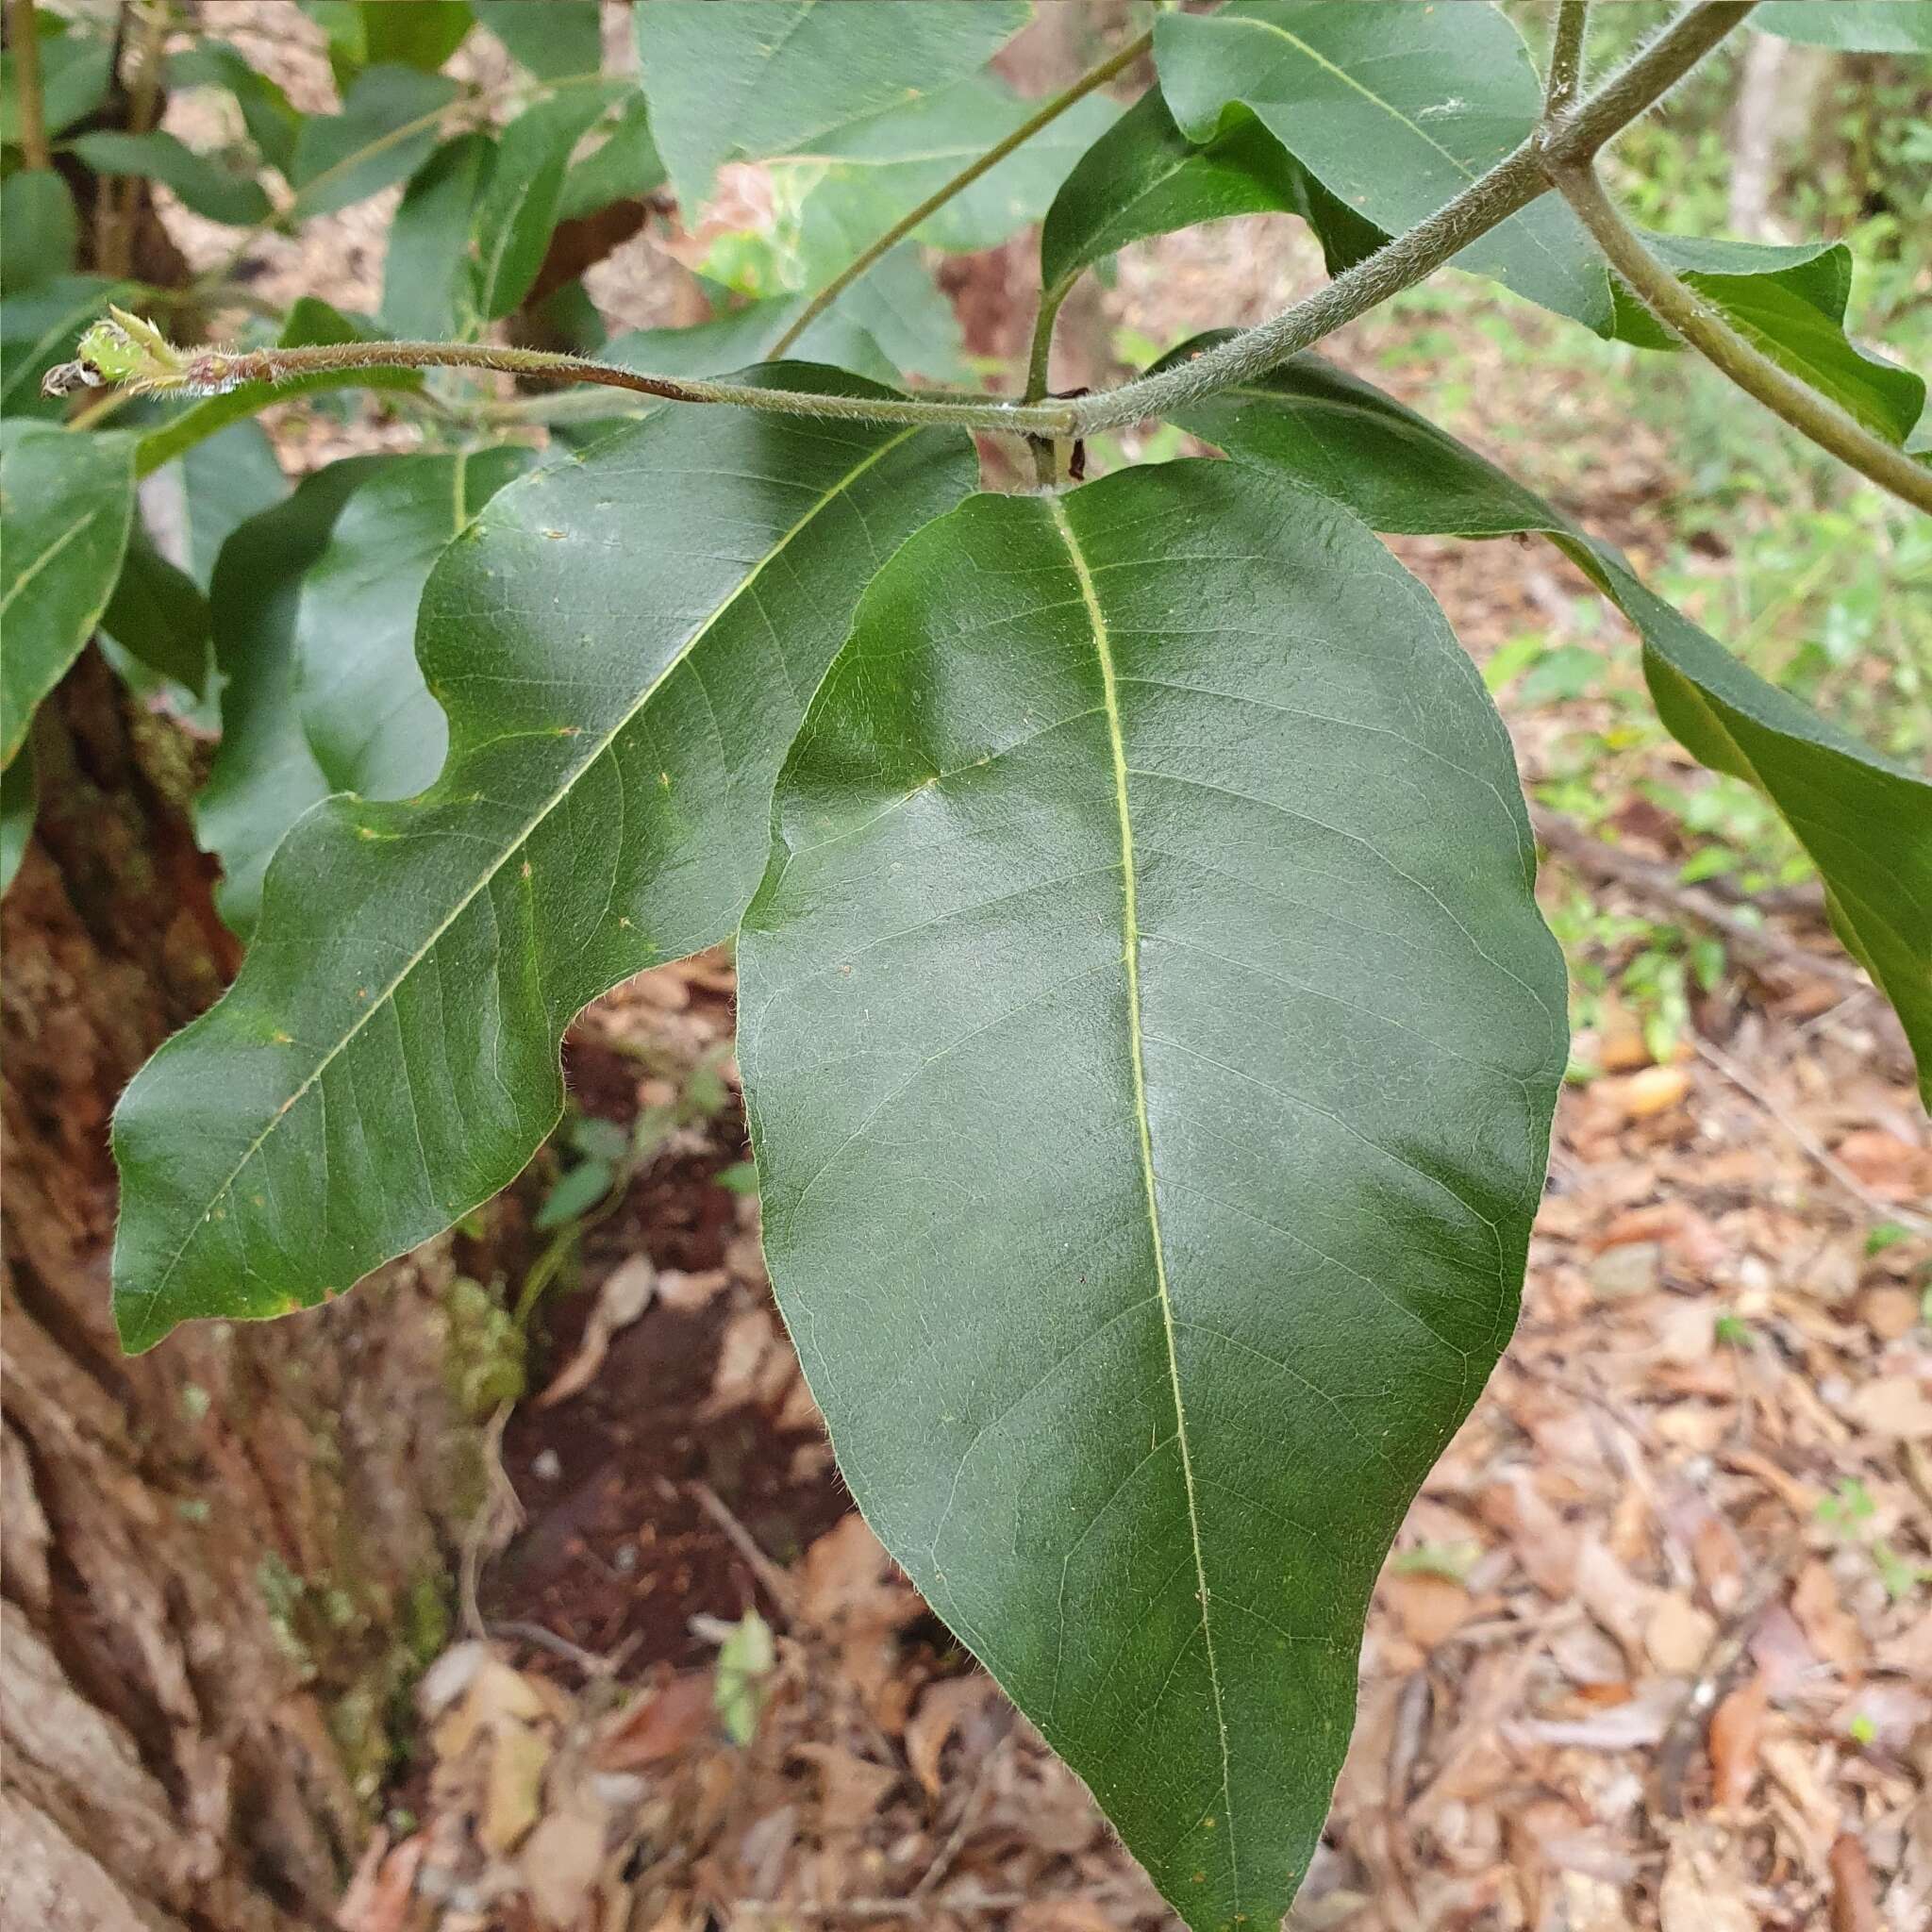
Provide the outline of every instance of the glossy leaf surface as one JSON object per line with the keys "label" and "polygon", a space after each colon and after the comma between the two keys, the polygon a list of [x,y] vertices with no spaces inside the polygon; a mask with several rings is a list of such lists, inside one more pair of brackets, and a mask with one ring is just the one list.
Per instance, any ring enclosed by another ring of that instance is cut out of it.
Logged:
{"label": "glossy leaf surface", "polygon": [[133,441],[124,434],[72,435],[33,423],[7,424],[0,450],[0,629],[6,641],[0,655],[0,766],[12,761],[25,740],[33,709],[66,672],[92,634],[119,577],[134,506]]}
{"label": "glossy leaf surface", "polygon": [[[902,538],[971,488],[977,461],[965,439],[744,412],[669,408],[498,494],[433,572],[418,618],[418,660],[449,718],[450,756],[438,785],[408,804],[335,799],[308,813],[276,851],[242,975],[210,1013],[167,1043],[130,1087],[115,1118],[124,1210],[116,1248],[116,1315],[127,1345],[143,1348],[189,1315],[268,1315],[320,1300],[455,1219],[512,1178],[559,1115],[561,1032],[581,1006],[624,976],[730,934],[768,853],[771,786],[812,690],[841,640],[862,586]],[[850,383],[807,365],[775,365],[785,385]]]}
{"label": "glossy leaf surface", "polygon": [[1012,0],[981,0],[963,8],[947,0],[872,0],[863,7],[817,5],[815,0],[774,0],[758,7],[718,7],[706,0],[657,0],[633,13],[642,88],[650,104],[654,133],[680,205],[693,211],[707,199],[721,164],[792,152],[884,109],[904,106],[974,73],[1027,18],[1028,8]]}
{"label": "glossy leaf surface", "polygon": [[77,221],[72,193],[63,178],[56,171],[19,169],[0,182],[0,235],[5,237],[4,253],[0,253],[0,293],[11,294],[72,272],[77,238]]}
{"label": "glossy leaf surface", "polygon": [[[1193,141],[1208,141],[1220,131],[1228,103],[1244,105],[1341,206],[1388,233],[1401,233],[1452,199],[1527,137],[1541,110],[1541,85],[1516,28],[1491,6],[1391,7],[1370,0],[1239,0],[1211,16],[1164,12],[1156,23],[1155,48],[1162,92],[1177,125]],[[1613,317],[1608,277],[1586,235],[1564,205],[1551,195],[1523,209],[1455,257],[1455,265],[1495,277],[1524,295],[1607,334]]]}
{"label": "glossy leaf surface", "polygon": [[195,580],[160,552],[138,510],[130,525],[118,580],[99,622],[103,632],[147,667],[199,695],[206,689],[209,657],[209,612],[206,595]]}
{"label": "glossy leaf surface", "polygon": [[1384,531],[1494,536],[1530,530],[1547,534],[1621,607],[1643,639],[1645,676],[1665,724],[1701,761],[1757,785],[1771,800],[1821,871],[1837,930],[1896,1008],[1919,1063],[1922,1089],[1932,1098],[1932,786],[1759,677],[1694,624],[1645,589],[1613,547],[1598,541],[1463,444],[1378,391],[1307,355],[1256,384],[1194,405],[1178,420],[1231,456],[1319,490]]}
{"label": "glossy leaf surface", "polygon": [[855,1496],[891,1552],[1093,1791],[1191,1926],[1274,1925],[1288,1907],[1320,1830],[1354,1716],[1357,1650],[1373,1579],[1416,1487],[1474,1399],[1511,1328],[1565,1041],[1563,965],[1533,901],[1534,850],[1502,723],[1432,600],[1353,517],[1224,463],[1184,462],[1122,473],[1059,499],[979,496],[908,541],[870,590],[779,783],[772,866],[741,930],[741,1046],[773,1282]]}

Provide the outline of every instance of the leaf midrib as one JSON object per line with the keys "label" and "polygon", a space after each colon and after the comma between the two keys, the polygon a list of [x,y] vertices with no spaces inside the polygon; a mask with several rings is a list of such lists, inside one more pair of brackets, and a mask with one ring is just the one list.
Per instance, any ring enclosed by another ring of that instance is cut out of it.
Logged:
{"label": "leaf midrib", "polygon": [[213,1193],[200,1215],[193,1219],[159,1277],[150,1289],[125,1288],[122,1292],[149,1303],[161,1295],[213,1207],[225,1196],[275,1130],[378,1012],[389,1008],[395,993],[468,908],[491,883],[664,684],[797,535],[871,468],[921,431],[915,425],[884,441],[820,495],[759,558],[757,564],[693,633],[529,820],[412,954],[380,993],[370,1001],[289,1098],[279,1106]]}
{"label": "leaf midrib", "polygon": [[1109,630],[1090,569],[1066,515],[1062,498],[1049,498],[1049,510],[1076,576],[1100,667],[1122,853],[1124,961],[1127,995],[1130,1060],[1136,1126],[1176,1429],[1203,1639],[1219,1742],[1232,1912],[1238,1922],[1241,1915],[1228,1734],[1220,1673],[1215,1653],[1198,1502],[1176,1345],[1176,1323],[1170,1291],[1159,1216],[1144,1064],[1136,867],[1127,780],[1128,771]]}

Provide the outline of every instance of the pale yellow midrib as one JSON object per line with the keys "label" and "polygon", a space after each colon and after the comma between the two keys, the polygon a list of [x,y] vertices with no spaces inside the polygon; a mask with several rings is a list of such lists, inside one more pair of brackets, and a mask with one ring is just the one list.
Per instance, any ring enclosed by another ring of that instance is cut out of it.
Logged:
{"label": "pale yellow midrib", "polygon": [[1130,1060],[1139,1146],[1172,1391],[1207,1662],[1219,1740],[1233,1909],[1238,1917],[1240,1893],[1228,1736],[1221,1680],[1212,1639],[1209,1594],[1175,1341],[1175,1322],[1165,1264],[1146,1092],[1140,978],[1136,863],[1127,787],[1127,769],[1109,631],[1089,567],[1072,530],[1061,498],[1049,499],[1049,508],[1069,556],[1085,603],[1101,672],[1123,858],[1124,961],[1128,1000]]}
{"label": "pale yellow midrib", "polygon": [[527,821],[523,829],[417,949],[375,999],[372,1000],[261,1130],[210,1197],[207,1208],[191,1224],[156,1285],[144,1294],[149,1302],[163,1291],[197,1231],[295,1105],[319,1082],[336,1058],[345,1051],[377,1011],[386,1009],[397,990],[457,921],[626,726],[793,538],[836,497],[920,429],[914,425],[887,440],[825,491],[783,534],[642,691],[638,698]]}

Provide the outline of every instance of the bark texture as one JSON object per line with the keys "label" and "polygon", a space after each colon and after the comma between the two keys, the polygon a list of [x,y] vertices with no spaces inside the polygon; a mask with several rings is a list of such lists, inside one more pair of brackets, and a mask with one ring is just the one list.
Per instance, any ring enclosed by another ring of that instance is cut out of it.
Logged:
{"label": "bark texture", "polygon": [[4,932],[4,1423],[0,1423],[0,1871],[17,1924],[69,1932],[271,1932],[326,1924],[385,1765],[391,1722],[419,1656],[437,1646],[455,1521],[473,1495],[476,1434],[449,1394],[448,1262],[437,1250],[410,1259],[335,1306],[268,1326],[193,1324],[138,1360],[120,1357],[108,1313],[108,1256],[115,1200],[107,1128],[115,1096],[147,1052],[216,995],[236,958],[209,900],[210,872],[179,808],[192,751],[172,726],[131,711],[104,663],[90,650],[35,724],[42,808],[34,841],[0,912]]}

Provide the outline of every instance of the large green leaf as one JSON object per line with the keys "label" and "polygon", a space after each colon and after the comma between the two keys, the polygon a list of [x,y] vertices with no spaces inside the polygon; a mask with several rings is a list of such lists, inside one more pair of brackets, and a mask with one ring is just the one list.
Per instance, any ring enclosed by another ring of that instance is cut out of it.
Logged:
{"label": "large green leaf", "polygon": [[106,176],[132,175],[156,180],[170,189],[188,208],[214,222],[231,225],[249,225],[265,221],[273,211],[268,197],[252,174],[227,165],[222,157],[194,151],[171,133],[157,130],[142,134],[106,130],[79,136],[65,146],[94,173]]}
{"label": "large green leaf", "polygon": [[59,680],[88,641],[115,586],[128,537],[134,503],[133,439],[124,434],[71,434],[36,423],[15,422],[0,427],[0,631],[6,641],[0,656],[0,766],[11,761],[25,741],[33,709]]}
{"label": "large green leaf", "polygon": [[329,791],[350,791],[374,799],[404,799],[427,786],[441,769],[447,747],[446,720],[425,685],[415,653],[416,621],[422,592],[435,560],[499,490],[531,466],[535,454],[524,446],[501,445],[468,454],[409,456],[388,462],[351,496],[304,580],[295,629],[296,697],[302,726]]}
{"label": "large green leaf", "polygon": [[303,582],[352,492],[375,475],[390,458],[369,456],[340,460],[306,477],[288,499],[237,525],[217,558],[209,590],[215,663],[225,681],[221,700],[222,738],[208,777],[194,805],[199,842],[222,860],[225,877],[215,895],[224,920],[245,939],[258,913],[263,874],[273,851],[291,824],[331,791],[302,726],[296,696],[295,627]]}
{"label": "large green leaf", "polygon": [[[1435,212],[1527,138],[1541,109],[1540,82],[1515,27],[1491,5],[1389,6],[1374,0],[1239,0],[1212,16],[1164,12],[1156,23],[1155,51],[1162,92],[1179,127],[1193,141],[1207,142],[1220,130],[1228,103],[1245,106],[1341,205],[1388,233],[1398,233]],[[1613,315],[1608,275],[1588,237],[1561,200],[1547,196],[1509,218],[1455,257],[1455,265],[1492,275],[1524,295],[1607,334]]]}
{"label": "large green leaf", "polygon": [[1226,464],[1190,462],[1125,471],[1060,499],[979,496],[909,541],[870,590],[779,783],[772,865],[741,931],[741,1046],[773,1282],[855,1496],[896,1559],[1078,1773],[1191,1926],[1275,1925],[1320,1833],[1354,1715],[1357,1651],[1373,1581],[1416,1488],[1477,1395],[1512,1325],[1565,1042],[1563,965],[1533,902],[1534,850],[1502,723],[1432,600],[1354,517]]}
{"label": "large green leaf", "polygon": [[1769,0],[1751,15],[1751,25],[1783,38],[1840,50],[1902,53],[1932,52],[1932,5],[1926,0]]}
{"label": "large green leaf", "polygon": [[1546,533],[1622,608],[1642,638],[1646,678],[1665,724],[1701,761],[1756,784],[1773,802],[1820,869],[1838,932],[1895,1006],[1919,1061],[1922,1089],[1932,1103],[1932,783],[1870,748],[1748,670],[1700,628],[1645,589],[1615,549],[1595,540],[1475,453],[1387,395],[1310,355],[1296,358],[1256,384],[1193,405],[1176,420],[1232,457],[1317,489],[1385,531],[1491,537],[1527,531]]}
{"label": "large green leaf", "polygon": [[[796,177],[799,194],[837,198],[843,226],[877,237],[1014,128],[1037,107],[991,75],[975,75],[912,103],[873,115],[820,138],[806,154],[791,154],[773,163],[774,175]],[[1116,105],[1092,94],[1075,105],[929,217],[912,235],[917,242],[957,252],[992,247],[1043,214],[1072,166],[1118,117]],[[843,266],[840,260],[813,264],[813,276]]]}
{"label": "large green leaf", "polygon": [[655,0],[634,10],[635,34],[656,141],[680,205],[693,211],[708,198],[719,165],[734,159],[758,159],[801,149],[881,110],[913,102],[974,72],[1027,17],[1028,8],[1012,0],[984,0],[963,7],[947,0],[870,0],[863,6],[817,5],[815,0],[773,0],[758,7],[716,6],[708,0]]}
{"label": "large green leaf", "polygon": [[[271,863],[253,944],[225,1000],[165,1046],[130,1087],[115,1118],[124,1207],[115,1257],[116,1316],[127,1345],[144,1348],[190,1315],[265,1316],[320,1300],[453,1220],[512,1178],[560,1113],[559,1037],[581,1006],[626,974],[730,935],[765,863],[773,778],[866,581],[902,539],[973,487],[977,460],[965,438],[670,407],[500,493],[439,562],[421,604],[417,649],[426,683],[449,713],[450,758],[435,788],[408,804],[329,800],[296,824]],[[851,384],[808,365],[777,365],[784,386]]]}
{"label": "large green leaf", "polygon": [[290,179],[296,192],[296,210],[308,219],[358,202],[413,174],[435,146],[437,121],[458,92],[455,80],[401,64],[368,67],[348,88],[340,115],[308,117],[302,125],[294,143]]}
{"label": "large green leaf", "polygon": [[[1810,243],[1785,246],[1649,233],[1645,243],[1665,264],[1721,308],[1761,350],[1805,382],[1827,393],[1875,432],[1897,444],[1909,435],[1925,406],[1925,382],[1912,371],[1861,351],[1848,340],[1843,327],[1855,263],[1845,244]],[[1674,350],[1680,345],[1619,282],[1616,287],[1618,337],[1648,346]]]}
{"label": "large green leaf", "polygon": [[528,108],[502,131],[493,167],[475,212],[472,233],[476,311],[484,320],[495,320],[518,307],[537,277],[555,225],[572,150],[603,112],[610,96],[589,87],[562,91]]}
{"label": "large green leaf", "polygon": [[539,78],[555,79],[597,72],[602,62],[598,0],[547,0],[539,8],[524,0],[472,0],[472,8],[478,23],[500,41],[514,59]]}

